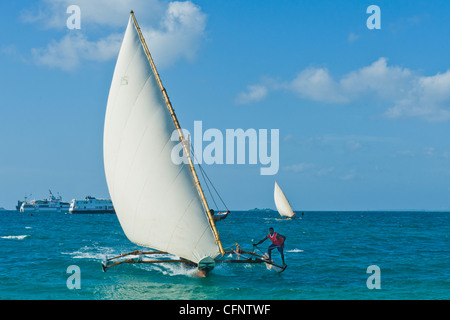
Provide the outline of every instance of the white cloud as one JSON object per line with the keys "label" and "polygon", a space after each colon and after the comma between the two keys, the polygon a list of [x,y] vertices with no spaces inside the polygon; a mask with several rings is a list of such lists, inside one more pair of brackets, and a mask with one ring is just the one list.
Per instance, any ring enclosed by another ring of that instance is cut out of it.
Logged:
{"label": "white cloud", "polygon": [[386,116],[393,118],[397,118],[401,116],[412,116],[421,117],[429,120],[430,121],[446,121],[450,120],[450,70],[449,70],[442,74],[439,73],[433,76],[423,77],[416,77],[414,80],[414,85],[397,101],[393,107],[389,108],[386,112]]}
{"label": "white cloud", "polygon": [[49,44],[46,48],[32,49],[32,53],[36,63],[52,67],[56,67],[66,71],[73,70],[79,66],[82,60],[97,61],[104,61],[109,60],[117,56],[118,50],[120,46],[123,36],[122,34],[112,34],[95,42],[96,41],[90,41],[81,33],[72,33],[66,35],[58,42],[54,41]]}
{"label": "white cloud", "polygon": [[341,180],[350,180],[354,179],[356,175],[356,171],[353,169],[350,170],[345,174],[340,177]]}
{"label": "white cloud", "polygon": [[298,94],[300,97],[316,101],[335,103],[344,103],[349,101],[340,91],[339,84],[334,81],[330,75],[327,69],[319,68],[321,69],[312,68],[308,68],[298,74],[296,78],[287,86],[290,90]]}
{"label": "white cloud", "polygon": [[315,165],[314,164],[306,163],[297,163],[299,164],[295,164],[287,166],[284,167],[285,170],[296,172],[301,172],[315,167]]}
{"label": "white cloud", "polygon": [[413,80],[411,71],[397,67],[388,67],[386,58],[381,58],[370,65],[344,75],[339,81],[335,80],[329,73],[327,69],[321,68],[308,68],[298,74],[296,78],[288,84],[288,88],[299,95],[303,98],[307,98],[311,100],[330,103],[348,103],[366,96],[374,95],[379,98],[386,99],[395,99],[398,95],[407,90]]}
{"label": "white cloud", "polygon": [[171,2],[162,20],[158,29],[152,28],[142,28],[146,41],[149,46],[156,63],[161,67],[169,65],[181,58],[193,61],[200,46],[201,40],[204,38],[206,26],[206,15],[199,9],[201,8],[188,1],[186,2]]}
{"label": "white cloud", "polygon": [[300,173],[299,172],[312,174],[318,177],[322,177],[327,176],[331,174],[335,171],[335,167],[320,167],[317,165],[310,163],[298,163],[296,164],[289,165],[283,167],[284,170],[296,173]]}
{"label": "white cloud", "polygon": [[246,104],[264,99],[267,95],[268,91],[267,87],[263,85],[251,85],[247,87],[247,91],[245,92],[240,93],[236,100],[237,104]]}
{"label": "white cloud", "polygon": [[[260,100],[266,97],[270,91],[286,90],[294,93],[303,99],[332,104],[347,104],[362,101],[381,101],[389,106],[384,115],[390,119],[408,116],[424,118],[429,121],[450,121],[450,70],[430,76],[422,76],[412,70],[396,66],[388,66],[387,59],[382,57],[368,66],[349,72],[339,79],[335,79],[326,68],[318,68],[310,67],[303,70],[291,81],[274,83],[267,82],[250,86],[247,88],[258,88],[264,95],[255,95]],[[249,103],[250,99],[245,100],[241,103]]]}
{"label": "white cloud", "polygon": [[320,177],[321,176],[325,176],[331,174],[333,171],[334,173],[335,168],[333,167],[326,167],[328,168],[323,168],[318,170],[316,174]]}
{"label": "white cloud", "polygon": [[347,41],[348,39],[348,42],[353,43],[359,39],[360,37],[359,35],[352,32],[348,35]]}
{"label": "white cloud", "polygon": [[[134,10],[145,38],[153,57],[159,68],[167,67],[181,59],[191,60],[195,58],[205,33],[206,25],[206,15],[202,12],[200,7],[189,1],[181,2],[170,2],[158,0],[147,1],[141,0],[115,1],[105,0],[92,1],[84,0],[80,1],[64,0],[44,0],[39,3],[39,8],[32,11],[25,12],[22,16],[23,21],[42,25],[45,28],[66,29],[66,19],[70,16],[66,12],[67,7],[72,4],[79,5],[81,13],[81,29],[67,32],[61,39],[53,41],[43,48],[35,48],[31,50],[35,62],[42,65],[60,68],[67,71],[75,69],[85,61],[106,61],[114,59],[117,55],[122,40],[124,29],[128,20],[130,9]],[[100,30],[108,30],[109,34],[100,38],[91,36]]]}
{"label": "white cloud", "polygon": [[373,94],[377,97],[388,100],[394,99],[410,88],[414,79],[413,73],[409,70],[398,67],[387,67],[387,58],[380,58],[370,65],[349,73],[342,78],[339,83],[340,88],[340,92],[350,100],[354,100],[364,96]]}

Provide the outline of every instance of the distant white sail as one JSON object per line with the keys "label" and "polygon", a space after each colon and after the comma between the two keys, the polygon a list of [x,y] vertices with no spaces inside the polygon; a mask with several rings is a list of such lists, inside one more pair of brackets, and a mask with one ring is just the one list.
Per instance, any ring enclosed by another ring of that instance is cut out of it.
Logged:
{"label": "distant white sail", "polygon": [[171,153],[174,146],[180,142],[170,140],[172,133],[176,128],[169,112],[162,92],[144,49],[134,19],[130,17],[116,65],[109,94],[104,129],[104,165],[108,188],[121,226],[129,240],[138,245],[168,252],[196,263],[206,257],[215,258],[219,253],[219,249],[188,165],[184,164],[176,165],[171,161]]}
{"label": "distant white sail", "polygon": [[274,195],[274,199],[276,207],[278,211],[281,216],[290,217],[294,216],[294,213],[290,205],[290,204],[285,195],[279,186],[277,182],[275,182]]}

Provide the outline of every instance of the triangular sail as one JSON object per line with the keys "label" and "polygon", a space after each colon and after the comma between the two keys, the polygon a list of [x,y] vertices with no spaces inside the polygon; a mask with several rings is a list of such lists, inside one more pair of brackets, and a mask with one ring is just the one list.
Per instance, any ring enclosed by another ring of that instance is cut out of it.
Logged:
{"label": "triangular sail", "polygon": [[275,182],[274,195],[274,199],[276,207],[278,211],[281,216],[290,217],[294,216],[294,212],[293,211],[290,204],[285,195],[279,186],[277,182]]}
{"label": "triangular sail", "polygon": [[168,110],[166,93],[161,91],[160,80],[155,68],[149,62],[148,50],[132,13],[130,17],[116,65],[109,94],[104,129],[104,167],[109,191],[120,223],[126,235],[132,242],[142,246],[165,251],[197,263],[205,257],[215,258],[220,252],[218,236],[198,192],[199,184],[195,181],[189,166],[184,164],[173,164],[171,156],[172,149],[180,142],[171,140],[172,133],[177,129],[175,116]]}

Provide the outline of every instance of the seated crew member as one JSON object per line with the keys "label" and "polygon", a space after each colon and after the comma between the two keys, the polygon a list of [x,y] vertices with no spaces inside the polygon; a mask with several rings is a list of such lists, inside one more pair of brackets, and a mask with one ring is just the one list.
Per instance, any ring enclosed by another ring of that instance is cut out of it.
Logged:
{"label": "seated crew member", "polygon": [[230,212],[228,209],[228,211],[224,213],[220,213],[220,212],[216,215],[214,215],[214,210],[212,209],[210,209],[210,214],[213,218],[215,223],[216,222],[222,220],[226,218]]}

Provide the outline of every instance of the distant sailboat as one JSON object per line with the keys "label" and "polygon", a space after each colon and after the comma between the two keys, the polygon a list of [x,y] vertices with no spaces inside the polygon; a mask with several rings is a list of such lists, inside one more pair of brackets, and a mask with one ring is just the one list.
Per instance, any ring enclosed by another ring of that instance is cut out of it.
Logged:
{"label": "distant sailboat", "polygon": [[274,199],[276,207],[279,213],[282,217],[291,218],[295,215],[288,200],[283,192],[277,182],[275,182],[274,193]]}
{"label": "distant sailboat", "polygon": [[[166,91],[162,83],[132,10],[118,57],[108,99],[104,128],[104,165],[108,188],[121,226],[130,241],[140,246],[155,249],[149,252],[135,251],[104,260],[103,267],[104,272],[109,267],[123,263],[164,263],[175,262],[195,266],[205,274],[214,268],[216,262],[237,262],[241,263],[245,260],[223,260],[215,258],[237,251],[224,251],[214,220],[202,189],[190,155],[189,144],[184,136]],[[180,138],[189,164],[176,164],[172,161],[171,154],[178,142],[170,139],[175,130]],[[168,253],[180,259],[144,260],[143,255],[154,257],[163,254],[165,258]],[[245,261],[249,263],[264,263],[257,254],[247,252],[252,256]],[[139,256],[116,262],[111,261],[130,256]],[[238,254],[247,253],[241,250]]]}

